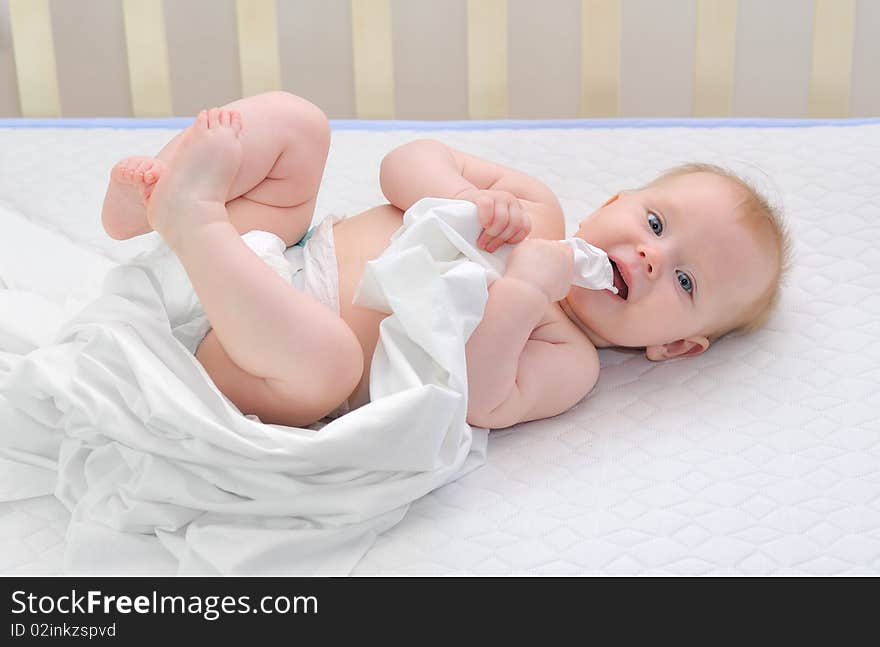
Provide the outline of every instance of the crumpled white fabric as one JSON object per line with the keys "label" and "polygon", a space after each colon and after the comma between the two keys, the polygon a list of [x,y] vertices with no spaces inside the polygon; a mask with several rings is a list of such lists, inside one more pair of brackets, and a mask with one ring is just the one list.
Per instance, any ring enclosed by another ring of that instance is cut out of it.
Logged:
{"label": "crumpled white fabric", "polygon": [[[482,230],[473,202],[433,198],[424,198],[411,206],[404,215],[404,226],[395,233],[385,254],[396,248],[421,244],[444,253],[450,253],[449,246],[455,247],[465,257],[483,266],[487,273],[487,280],[490,285],[504,273],[508,258],[515,246],[506,244],[491,253],[477,247],[476,241]],[[571,246],[574,256],[574,269],[571,279],[571,284],[594,290],[608,289],[616,293],[617,289],[613,285],[613,271],[606,252],[577,237],[571,237],[560,241]],[[363,298],[365,306],[389,312],[382,302],[373,301],[368,293],[360,297],[360,292],[355,294],[355,302]],[[369,266],[358,289],[372,293],[371,270]]]}
{"label": "crumpled white fabric", "polygon": [[316,431],[265,424],[242,414],[219,392],[195,358],[174,338],[150,268],[130,264],[110,270],[102,294],[66,323],[51,342],[21,354],[8,347],[0,355],[0,415],[3,428],[26,433],[34,427],[60,438],[56,495],[72,511],[64,558],[67,573],[347,574],[379,534],[402,519],[410,502],[484,463],[488,431],[467,425],[465,342],[481,319],[487,296],[486,271],[477,263],[468,263],[454,246],[396,246],[371,263],[372,287],[360,290],[364,299],[387,305],[391,313],[382,323],[371,379],[375,400]]}
{"label": "crumpled white fabric", "polygon": [[[320,431],[263,424],[253,416],[243,416],[215,387],[194,356],[172,335],[159,284],[148,263],[135,263],[110,269],[101,295],[64,324],[51,341],[20,328],[0,326],[0,405],[0,462],[5,465],[0,490],[6,498],[33,496],[45,490],[56,459],[58,473],[53,492],[72,511],[65,552],[67,573],[109,574],[344,574],[350,571],[379,534],[401,520],[411,502],[486,462],[487,430],[468,426],[465,342],[481,320],[491,281],[503,274],[505,250],[490,254],[475,247],[479,229],[474,204],[427,198],[412,206],[384,254],[368,264],[354,301],[390,313],[381,324],[370,377],[371,402],[327,424]],[[28,300],[0,290],[0,297],[26,313]]]}

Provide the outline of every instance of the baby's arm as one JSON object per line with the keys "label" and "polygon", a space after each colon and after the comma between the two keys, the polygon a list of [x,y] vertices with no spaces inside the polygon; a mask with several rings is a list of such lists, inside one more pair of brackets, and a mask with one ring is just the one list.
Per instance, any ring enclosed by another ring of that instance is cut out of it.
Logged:
{"label": "baby's arm", "polygon": [[473,425],[495,429],[508,427],[518,423],[550,417],[568,410],[588,393],[598,379],[599,365],[597,352],[590,344],[575,340],[553,342],[530,337],[547,310],[549,301],[543,293],[525,281],[505,276],[497,280],[490,286],[489,297],[483,319],[466,344],[466,356],[468,376],[468,422]]}
{"label": "baby's arm", "polygon": [[384,157],[380,169],[380,184],[386,198],[403,211],[423,197],[455,198],[467,190],[491,190],[507,192],[517,197],[531,218],[531,238],[563,239],[565,235],[565,224],[561,205],[551,190],[540,181],[524,173],[451,148],[439,141],[427,139],[419,139],[399,147]]}
{"label": "baby's arm", "polygon": [[466,343],[466,357],[468,377],[468,423],[493,428],[507,427],[520,422],[553,416],[567,410],[589,392],[598,377],[598,357],[592,345],[579,338],[553,340],[534,338],[534,332],[548,311],[550,304],[565,296],[569,287],[573,266],[572,250],[564,244],[533,239],[522,242],[510,254],[504,276],[493,282],[481,322]]}

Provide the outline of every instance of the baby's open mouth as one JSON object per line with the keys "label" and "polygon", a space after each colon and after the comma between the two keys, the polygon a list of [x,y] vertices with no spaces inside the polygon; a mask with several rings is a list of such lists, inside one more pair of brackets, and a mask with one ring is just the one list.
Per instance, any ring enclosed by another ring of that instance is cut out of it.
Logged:
{"label": "baby's open mouth", "polygon": [[618,296],[626,300],[628,296],[628,286],[624,280],[616,264],[613,260],[609,259],[612,267],[614,276],[613,281],[614,286],[618,291]]}

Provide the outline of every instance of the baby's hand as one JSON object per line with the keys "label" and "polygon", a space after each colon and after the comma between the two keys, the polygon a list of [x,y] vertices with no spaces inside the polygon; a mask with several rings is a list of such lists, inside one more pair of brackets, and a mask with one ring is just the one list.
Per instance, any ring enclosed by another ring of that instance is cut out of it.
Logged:
{"label": "baby's hand", "polygon": [[474,188],[465,190],[457,195],[456,199],[470,201],[477,205],[478,217],[483,229],[477,241],[477,246],[493,253],[504,243],[516,244],[524,241],[532,229],[530,219],[519,200],[511,193],[500,190],[483,190]]}
{"label": "baby's hand", "polygon": [[551,302],[559,301],[567,295],[571,287],[571,282],[574,271],[574,254],[570,245],[559,241],[539,239],[527,239],[513,249],[507,259],[507,264],[504,276],[518,279],[527,282],[541,290]]}

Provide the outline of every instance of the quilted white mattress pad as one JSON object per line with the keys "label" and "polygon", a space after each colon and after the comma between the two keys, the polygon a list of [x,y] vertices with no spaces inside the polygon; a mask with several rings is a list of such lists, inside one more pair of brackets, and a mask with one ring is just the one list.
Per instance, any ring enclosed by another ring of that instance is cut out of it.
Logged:
{"label": "quilted white mattress pad", "polygon": [[[433,137],[465,151],[516,167],[545,181],[561,198],[570,235],[578,219],[621,189],[643,185],[664,168],[686,161],[747,160],[768,172],[782,200],[795,244],[795,263],[777,311],[763,330],[748,336],[725,338],[703,355],[667,363],[650,363],[636,351],[601,350],[601,380],[589,396],[563,415],[490,433],[487,465],[416,501],[401,522],[379,537],[352,574],[880,574],[880,275],[875,267],[880,233],[880,121],[823,125],[758,123],[646,124],[615,127],[568,124],[435,130],[427,124],[360,130],[350,124],[335,130],[314,221],[332,213],[354,214],[384,201],[378,185],[379,160],[394,147],[416,137]],[[123,242],[111,241],[100,227],[99,214],[109,169],[121,156],[157,152],[176,130],[151,127],[4,127],[0,126],[0,273],[6,285],[73,313],[95,294],[107,270],[156,242],[153,235]],[[67,511],[55,498],[7,491],[0,506],[0,573],[62,573]],[[7,323],[15,313],[0,313]]]}

